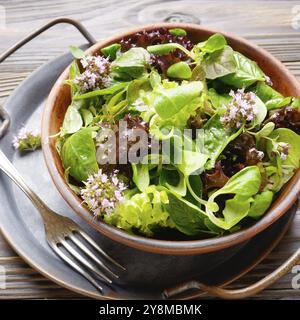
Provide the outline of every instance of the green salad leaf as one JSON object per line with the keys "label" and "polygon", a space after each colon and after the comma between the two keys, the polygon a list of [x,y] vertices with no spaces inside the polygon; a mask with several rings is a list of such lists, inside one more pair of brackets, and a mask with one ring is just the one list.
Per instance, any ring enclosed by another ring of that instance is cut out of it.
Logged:
{"label": "green salad leaf", "polygon": [[80,71],[79,67],[77,63],[77,61],[73,61],[71,65],[70,64],[69,73],[69,80],[66,81],[67,84],[70,85],[71,89],[71,95],[72,99],[79,93],[79,89],[77,85],[77,84],[74,83],[74,79],[78,76],[80,75]]}
{"label": "green salad leaf", "polygon": [[214,79],[218,78],[234,73],[236,70],[236,63],[234,58],[234,54],[232,48],[228,46],[225,46],[224,49],[218,50],[219,51],[214,51],[206,57],[204,59],[201,63],[205,72],[207,80],[208,79]]}
{"label": "green salad leaf", "polygon": [[98,171],[98,164],[96,158],[96,150],[94,142],[92,136],[92,131],[88,128],[83,128],[75,133],[67,139],[62,148],[61,153],[62,164],[65,169],[69,169],[69,175],[76,179],[78,181],[85,181],[88,177],[90,175]]}
{"label": "green salad leaf", "polygon": [[204,223],[205,213],[200,209],[196,206],[182,198],[176,197],[173,193],[168,193],[168,200],[169,198],[168,204],[166,204],[167,211],[169,212],[170,216],[176,227],[180,231],[185,234],[190,236],[194,236],[202,233],[206,228]]}
{"label": "green salad leaf", "polygon": [[240,53],[234,50],[233,55],[236,67],[236,71],[234,73],[226,75],[220,79],[221,81],[228,85],[233,86],[237,88],[246,88],[258,81],[265,81],[265,77],[263,71],[259,67],[256,62],[249,59]]}
{"label": "green salad leaf", "polygon": [[268,110],[270,110],[280,108],[287,105],[291,103],[291,97],[285,97],[271,87],[265,83],[263,82],[259,82],[256,86],[255,92],[260,99],[265,103]]}
{"label": "green salad leaf", "polygon": [[208,155],[210,160],[206,165],[206,169],[213,168],[218,157],[228,144],[230,142],[236,138],[242,131],[243,127],[238,130],[232,132],[224,127],[220,120],[220,116],[216,113],[215,115],[211,117],[209,121],[204,125],[204,131],[203,135],[204,143],[204,153]]}
{"label": "green salad leaf", "polygon": [[102,89],[96,90],[82,94],[78,95],[74,97],[74,100],[87,99],[99,96],[113,95],[114,94],[128,86],[128,82],[120,82],[122,83],[117,83],[110,87]]}
{"label": "green salad leaf", "polygon": [[170,169],[164,169],[166,168],[162,169],[160,173],[159,180],[160,185],[161,185],[167,188],[176,195],[184,197],[187,193],[186,182],[183,174],[174,168]]}
{"label": "green salad leaf", "polygon": [[175,36],[186,36],[187,34],[187,33],[184,29],[180,28],[173,28],[168,30],[170,34],[174,35]]}
{"label": "green salad leaf", "polygon": [[225,93],[223,94],[218,93],[214,88],[210,88],[208,91],[208,98],[211,103],[213,107],[217,109],[223,107],[223,106],[229,104],[232,99],[232,97],[228,94]]}
{"label": "green salad leaf", "polygon": [[267,111],[268,111],[265,104],[264,103],[260,98],[256,96],[255,101],[256,105],[257,113],[253,121],[253,125],[254,127],[260,125],[265,119],[267,115]]}
{"label": "green salad leaf", "polygon": [[158,87],[153,90],[152,97],[152,104],[154,108],[157,113],[162,119],[166,119],[170,118],[180,111],[183,107],[190,103],[191,101],[200,96],[203,86],[200,81],[193,81],[193,82],[182,84],[173,88],[168,88]]}
{"label": "green salad leaf", "polygon": [[[250,166],[243,169],[231,177],[224,186],[224,187],[211,194],[206,205],[206,213],[211,221],[213,223],[222,229],[229,230],[243,219],[248,214],[252,200],[252,196],[258,193],[261,183],[261,176],[259,168],[256,166]],[[224,209],[222,212],[222,218],[214,214],[220,210],[215,200],[218,196],[227,194],[235,196],[232,199],[226,200]]]}
{"label": "green salad leaf", "polygon": [[147,47],[147,51],[152,54],[159,55],[164,55],[174,51],[178,49],[182,51],[186,54],[192,58],[194,58],[193,57],[192,53],[183,46],[177,43],[167,43],[163,44],[159,44],[150,46]]}
{"label": "green salad leaf", "polygon": [[115,59],[112,63],[112,71],[115,75],[117,77],[128,79],[137,78],[141,77],[145,73],[150,61],[150,54],[143,48],[138,47],[136,48],[132,48],[127,51]]}
{"label": "green salad leaf", "polygon": [[199,43],[194,47],[197,49],[202,51],[203,52],[208,53],[212,53],[216,51],[224,49],[227,44],[227,42],[223,35],[217,33],[208,38],[208,40]]}
{"label": "green salad leaf", "polygon": [[190,79],[192,75],[192,73],[191,69],[188,64],[188,63],[181,61],[179,62],[174,64],[169,67],[167,71],[167,75],[171,78],[184,79]]}
{"label": "green salad leaf", "polygon": [[133,181],[138,188],[141,192],[145,191],[148,186],[149,186],[150,182],[149,169],[147,164],[143,164],[139,163],[137,164],[132,164],[133,176]]}
{"label": "green salad leaf", "polygon": [[124,201],[120,202],[112,214],[104,216],[104,221],[129,232],[139,231],[138,232],[147,236],[152,236],[154,232],[161,228],[175,228],[174,222],[171,219],[169,214],[164,205],[169,202],[168,196],[166,190],[161,190],[157,187],[151,184],[143,193],[137,193],[133,195],[129,194]]}
{"label": "green salad leaf", "polygon": [[63,135],[68,134],[72,134],[76,132],[82,128],[83,122],[79,109],[81,108],[81,104],[80,103],[76,103],[76,101],[73,101],[68,108],[65,115],[61,130],[61,134]]}
{"label": "green salad leaf", "polygon": [[[288,154],[285,160],[282,161],[283,164],[292,166],[295,169],[299,168],[300,164],[300,135],[299,135],[291,130],[286,128],[279,128],[275,130],[269,135],[269,139],[273,139],[277,142],[275,143],[281,142],[286,143],[289,145]],[[272,140],[268,140],[267,143],[267,151],[269,155],[270,158],[274,157],[273,154],[273,145]],[[277,159],[280,155],[276,155]]]}
{"label": "green salad leaf", "polygon": [[80,112],[82,116],[82,118],[84,122],[84,126],[86,127],[92,123],[94,118],[93,114],[90,110],[86,109],[81,109]]}
{"label": "green salad leaf", "polygon": [[101,49],[101,53],[106,57],[108,57],[112,59],[113,60],[115,60],[117,56],[117,54],[121,48],[121,45],[117,43],[115,43]]}
{"label": "green salad leaf", "polygon": [[74,57],[74,58],[79,59],[81,59],[85,57],[86,56],[83,50],[77,47],[73,46],[69,46],[69,49],[71,53]]}
{"label": "green salad leaf", "polygon": [[263,192],[258,194],[253,197],[253,201],[249,211],[248,214],[249,217],[256,219],[260,218],[266,211],[270,206],[272,202],[274,195],[273,191],[267,190],[263,191]]}

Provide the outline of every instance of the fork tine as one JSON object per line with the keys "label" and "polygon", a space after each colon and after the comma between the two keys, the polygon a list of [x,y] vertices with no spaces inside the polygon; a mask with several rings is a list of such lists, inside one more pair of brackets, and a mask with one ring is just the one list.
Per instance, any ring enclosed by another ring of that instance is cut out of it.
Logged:
{"label": "fork tine", "polygon": [[100,277],[106,281],[110,284],[112,283],[112,280],[106,276],[106,275],[96,268],[87,260],[70,245],[67,241],[64,240],[59,243],[69,252],[69,253],[83,265],[87,268],[95,273]]}
{"label": "fork tine", "polygon": [[49,242],[48,242],[53,251],[63,260],[70,266],[74,269],[84,277],[101,292],[102,295],[103,293],[103,289],[93,277],[78,265],[73,261],[59,249],[56,245]]}
{"label": "fork tine", "polygon": [[70,240],[76,245],[88,256],[100,267],[107,271],[108,273],[116,278],[119,278],[119,276],[117,275],[106,266],[98,257],[81,242],[74,234],[70,235],[69,236]]}
{"label": "fork tine", "polygon": [[94,247],[95,251],[96,250],[111,262],[115,265],[124,270],[125,272],[126,268],[121,265],[116,261],[100,248],[94,240],[87,234],[81,230],[77,230],[77,231],[90,245]]}

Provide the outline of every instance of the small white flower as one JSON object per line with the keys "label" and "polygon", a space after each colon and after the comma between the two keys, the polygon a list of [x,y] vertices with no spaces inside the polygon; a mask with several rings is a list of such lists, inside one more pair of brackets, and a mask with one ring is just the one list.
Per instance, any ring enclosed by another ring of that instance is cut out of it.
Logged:
{"label": "small white flower", "polygon": [[103,199],[101,203],[102,208],[107,208],[111,206],[112,206],[112,202],[111,202],[107,199]]}
{"label": "small white flower", "polygon": [[123,196],[121,192],[122,191],[116,190],[115,192],[115,196],[119,201],[123,200]]}
{"label": "small white flower", "polygon": [[265,75],[265,77],[264,75],[266,83],[270,86],[273,86],[273,83],[270,77]]}
{"label": "small white flower", "polygon": [[13,138],[12,144],[13,146],[16,150],[25,151],[32,151],[40,147],[41,145],[41,138],[39,133],[35,130],[30,130],[24,127],[23,127],[19,130],[18,134]]}
{"label": "small white flower", "polygon": [[112,177],[112,183],[113,181],[114,185],[117,185],[119,181],[117,177],[115,176]]}
{"label": "small white flower", "polygon": [[108,180],[108,178],[106,174],[103,174],[101,178],[101,182],[104,183],[106,183]]}
{"label": "small white flower", "polygon": [[282,154],[281,152],[280,157],[283,161],[287,159],[287,155],[283,153]]}
{"label": "small white flower", "polygon": [[98,172],[88,177],[88,179],[84,183],[86,187],[81,189],[81,196],[84,202],[93,213],[96,216],[102,216],[105,214],[111,214],[119,201],[123,201],[124,197],[123,193],[127,188],[124,182],[120,181],[117,176],[118,171],[108,175],[102,172],[102,168]]}
{"label": "small white flower", "polygon": [[74,83],[80,87],[81,91],[85,92],[87,91],[99,89],[109,87],[111,84],[111,79],[109,75],[111,68],[110,62],[106,58],[99,56],[88,56],[80,60],[82,67],[85,69],[83,73],[79,75],[74,79]]}
{"label": "small white flower", "polygon": [[225,106],[226,110],[224,114],[220,119],[224,126],[231,128],[239,128],[247,122],[252,122],[257,114],[256,100],[256,96],[254,92],[249,92],[245,93],[243,89],[238,89],[235,93],[232,89],[229,94],[233,99],[229,104]]}
{"label": "small white flower", "polygon": [[249,151],[250,154],[254,154],[256,157],[257,158],[260,160],[263,160],[264,156],[264,152],[262,151],[260,151],[255,148],[250,148]]}

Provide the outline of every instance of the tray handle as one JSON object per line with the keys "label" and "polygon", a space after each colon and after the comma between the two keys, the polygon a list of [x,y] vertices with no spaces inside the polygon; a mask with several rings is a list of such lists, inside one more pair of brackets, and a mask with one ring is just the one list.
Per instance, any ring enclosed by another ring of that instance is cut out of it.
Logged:
{"label": "tray handle", "polygon": [[[2,62],[12,54],[36,37],[45,31],[54,26],[58,24],[64,23],[73,25],[83,36],[87,40],[89,44],[93,44],[97,41],[82,24],[77,20],[71,18],[65,17],[59,17],[48,22],[31,33],[12,46],[0,55],[0,63]],[[2,120],[0,126],[0,138],[2,138],[5,134],[9,128],[10,120],[8,113],[4,110],[2,106],[0,106],[0,119]]]}
{"label": "tray handle", "polygon": [[[168,299],[175,298],[175,296],[180,296],[180,299],[191,299],[201,295],[208,294],[211,296],[220,298],[225,299],[239,299],[248,298],[255,295],[276,282],[280,278],[287,273],[296,265],[300,262],[300,247],[294,254],[287,259],[284,263],[271,273],[262,279],[255,283],[249,286],[243,288],[237,289],[226,289],[221,287],[215,286],[209,286],[204,284],[197,281],[191,281],[187,282],[175,287],[167,289],[163,292],[163,296]],[[201,292],[190,294],[187,293],[191,290],[198,290]]]}

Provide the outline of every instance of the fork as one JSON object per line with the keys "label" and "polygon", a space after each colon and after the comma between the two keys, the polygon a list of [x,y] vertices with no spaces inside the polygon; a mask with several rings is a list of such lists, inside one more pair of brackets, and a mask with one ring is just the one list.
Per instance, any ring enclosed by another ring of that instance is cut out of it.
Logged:
{"label": "fork", "polygon": [[97,276],[109,284],[113,282],[112,278],[118,278],[118,275],[116,274],[89,249],[88,245],[113,265],[121,269],[125,270],[125,268],[117,262],[101,249],[96,242],[73,221],[69,218],[58,214],[49,208],[40,198],[25,182],[21,175],[0,149],[0,169],[22,190],[35,206],[40,214],[43,220],[47,242],[52,249],[59,257],[96,287],[103,294],[103,288],[98,282]]}

